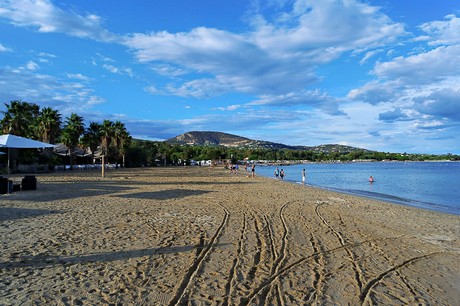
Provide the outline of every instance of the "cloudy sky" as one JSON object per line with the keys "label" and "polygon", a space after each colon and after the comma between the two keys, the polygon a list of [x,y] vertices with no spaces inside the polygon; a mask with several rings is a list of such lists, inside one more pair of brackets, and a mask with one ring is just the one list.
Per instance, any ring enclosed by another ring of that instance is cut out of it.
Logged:
{"label": "cloudy sky", "polygon": [[68,1],[46,0],[0,0],[0,110],[5,110],[4,104],[14,100],[21,100],[59,109],[64,118],[75,112],[88,121],[121,120],[134,138],[161,140],[192,130],[219,131],[256,139],[295,145],[315,145],[337,143],[386,152],[430,153],[460,153],[460,2],[449,0],[231,0],[138,0],[134,1],[90,0]]}

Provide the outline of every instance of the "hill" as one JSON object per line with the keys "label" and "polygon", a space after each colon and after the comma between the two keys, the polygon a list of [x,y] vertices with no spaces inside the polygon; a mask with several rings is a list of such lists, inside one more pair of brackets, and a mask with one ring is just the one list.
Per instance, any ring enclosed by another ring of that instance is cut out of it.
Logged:
{"label": "hill", "polygon": [[195,145],[202,146],[211,145],[231,147],[241,147],[253,145],[255,141],[244,137],[224,133],[220,132],[206,131],[190,131],[192,132],[187,132],[172,138],[165,141],[170,144],[191,145]]}
{"label": "hill", "polygon": [[190,131],[192,132],[187,132],[167,140],[164,142],[171,144],[205,146],[223,146],[228,147],[272,149],[276,150],[280,149],[301,150],[313,151],[320,153],[346,153],[356,151],[361,151],[372,152],[368,150],[354,147],[335,144],[328,144],[316,146],[293,146],[277,143],[259,140],[255,140],[231,134],[221,132],[209,131]]}

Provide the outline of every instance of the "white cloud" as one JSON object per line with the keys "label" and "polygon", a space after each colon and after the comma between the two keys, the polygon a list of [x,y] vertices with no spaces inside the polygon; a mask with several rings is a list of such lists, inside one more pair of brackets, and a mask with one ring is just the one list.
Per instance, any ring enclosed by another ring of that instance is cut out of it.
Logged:
{"label": "white cloud", "polygon": [[43,74],[38,74],[33,70],[21,68],[4,67],[0,69],[0,96],[7,97],[11,100],[22,100],[33,103],[39,102],[42,105],[54,107],[58,107],[61,113],[66,114],[73,112],[79,113],[83,110],[88,108],[96,103],[103,103],[104,99],[95,95],[93,89],[86,84],[87,80],[83,83],[59,78],[54,76]]}
{"label": "white cloud", "polygon": [[156,95],[157,94],[161,94],[161,91],[159,89],[152,85],[149,86],[145,87],[144,86],[144,91],[148,92],[148,93]]}
{"label": "white cloud", "polygon": [[435,90],[426,96],[422,96],[414,98],[415,107],[420,113],[429,115],[439,119],[443,118],[452,120],[460,122],[460,86],[458,86],[457,89],[451,88],[446,88],[439,90]]}
{"label": "white cloud", "polygon": [[114,34],[103,28],[100,17],[92,14],[88,14],[84,16],[73,12],[68,12],[61,9],[54,5],[48,0],[7,0],[0,2],[0,17],[8,19],[16,26],[34,27],[40,32],[52,32],[65,33],[74,36],[84,38],[90,38],[102,41],[113,41],[117,38]]}
{"label": "white cloud", "polygon": [[117,62],[115,60],[111,58],[100,53],[96,53],[98,59],[99,59],[104,62],[110,62],[112,63]]}
{"label": "white cloud", "polygon": [[407,114],[400,108],[396,108],[395,110],[383,112],[379,114],[379,120],[383,121],[388,122],[402,121],[411,120]]}
{"label": "white cloud", "polygon": [[445,21],[435,21],[422,24],[419,28],[427,34],[425,38],[430,37],[430,44],[438,45],[439,44],[451,44],[460,43],[460,18],[458,18],[454,15],[448,15],[445,17]]}
{"label": "white cloud", "polygon": [[[188,32],[176,33],[163,32],[149,33],[135,33],[125,37],[124,44],[133,50],[139,62],[148,62],[168,64],[190,72],[187,76],[196,80],[185,80],[183,85],[170,87],[169,92],[174,93],[173,88],[177,88],[176,95],[211,96],[230,91],[234,91],[259,95],[280,95],[292,92],[301,91],[319,81],[314,72],[317,65],[329,62],[345,52],[358,48],[365,50],[392,42],[398,37],[406,34],[401,24],[393,22],[377,8],[354,0],[342,1],[296,1],[291,11],[286,12],[289,22],[277,20],[270,22],[259,16],[253,18],[254,31],[238,34],[211,28],[199,27]],[[210,82],[219,83],[211,87]]]}
{"label": "white cloud", "polygon": [[400,81],[396,80],[386,81],[387,82],[372,81],[362,86],[362,87],[350,90],[347,96],[350,100],[363,101],[372,104],[384,103],[389,102],[394,102],[398,100],[402,95],[403,86]]}
{"label": "white cloud", "polygon": [[56,58],[57,56],[53,54],[42,52],[41,51],[38,55],[41,57],[52,58]]}
{"label": "white cloud", "polygon": [[92,95],[86,98],[87,104],[89,107],[94,105],[101,104],[106,102],[106,98],[105,100],[104,98],[97,96]]}
{"label": "white cloud", "polygon": [[172,83],[168,84],[163,90],[163,94],[168,95],[174,95],[182,97],[206,98],[210,98],[223,93],[229,91],[227,85],[218,81],[214,79],[196,79],[177,85]]}
{"label": "white cloud", "polygon": [[234,111],[242,107],[241,105],[233,104],[235,105],[231,105],[224,107],[216,107],[215,109],[222,111]]}
{"label": "white cloud", "polygon": [[32,61],[30,61],[26,64],[26,68],[29,70],[35,70],[39,69],[39,65]]}
{"label": "white cloud", "polygon": [[117,67],[113,65],[109,64],[103,64],[102,67],[108,71],[115,74],[126,75],[133,77],[134,75],[132,68],[126,67]]}
{"label": "white cloud", "polygon": [[120,70],[116,67],[112,65],[106,64],[105,65],[104,63],[103,68],[112,73],[115,73],[116,74],[120,72]]}
{"label": "white cloud", "polygon": [[12,51],[11,49],[4,46],[0,43],[0,52],[8,52]]}
{"label": "white cloud", "polygon": [[256,16],[255,26],[256,30],[253,36],[259,46],[266,50],[276,50],[284,53],[307,52],[319,49],[327,55],[326,60],[331,56],[335,57],[344,51],[365,47],[374,47],[394,41],[398,37],[406,33],[402,24],[393,22],[376,7],[355,0],[345,1],[299,0],[294,3],[292,11],[285,13],[286,24],[278,21],[271,23],[261,16]]}
{"label": "white cloud", "polygon": [[399,104],[395,107],[411,107],[428,97],[440,92],[449,92],[454,93],[458,91],[460,78],[458,74],[460,70],[460,46],[459,42],[460,32],[457,28],[460,24],[460,19],[450,14],[444,21],[436,21],[423,24],[420,28],[428,34],[425,38],[425,42],[432,45],[441,44],[427,49],[420,45],[414,50],[414,55],[400,56],[385,62],[377,62],[371,72],[376,78],[363,86],[350,91],[348,95],[350,99],[363,101],[375,104],[383,102]]}
{"label": "white cloud", "polygon": [[80,73],[73,74],[71,73],[67,73],[66,76],[70,79],[75,79],[87,82],[91,80],[91,78]]}
{"label": "white cloud", "polygon": [[152,67],[152,70],[158,74],[174,78],[180,76],[190,73],[190,71],[184,70],[186,69],[180,67],[176,67],[172,65],[164,64],[160,64],[162,65],[156,65]]}
{"label": "white cloud", "polygon": [[377,63],[373,71],[374,74],[381,78],[394,79],[396,78],[401,79],[408,83],[423,84],[429,83],[452,76],[457,76],[460,69],[460,45],[453,45],[451,46],[440,46],[430,51],[406,57],[401,56],[391,60],[393,61]]}
{"label": "white cloud", "polygon": [[425,139],[432,139],[431,143],[436,143],[440,139],[449,139],[444,146],[458,137],[455,127],[460,125],[460,76],[458,76],[458,46],[442,46],[430,51],[409,57],[399,57],[389,62],[377,64],[374,72],[378,79],[367,84],[360,88],[350,91],[348,97],[353,100],[366,102],[376,105],[385,105],[390,108],[379,113],[377,125],[386,124],[380,128],[386,131],[394,131],[391,136],[384,134],[379,135],[387,142],[396,144],[397,139],[404,139],[405,150],[411,152],[440,151],[434,147],[423,147],[422,143],[426,143]]}
{"label": "white cloud", "polygon": [[349,99],[369,103],[380,110],[376,124],[380,126],[382,131],[376,137],[396,146],[397,139],[404,139],[407,151],[418,152],[449,150],[449,148],[426,147],[428,143],[436,144],[438,140],[447,139],[446,144],[453,144],[457,138],[460,119],[460,77],[458,73],[460,69],[460,39],[459,19],[454,16],[449,16],[443,21],[437,21],[423,24],[420,28],[427,34],[415,40],[418,44],[411,55],[397,57],[385,62],[377,62],[371,72],[376,78],[361,87],[351,90],[348,95]]}
{"label": "white cloud", "polygon": [[282,106],[295,106],[300,105],[318,108],[325,112],[329,114],[338,115],[343,115],[344,113],[339,110],[339,106],[340,100],[331,96],[326,93],[317,89],[315,90],[304,90],[296,92],[290,92],[285,94],[277,95],[265,95],[258,97],[260,98],[247,104],[250,105],[259,105]]}
{"label": "white cloud", "polygon": [[351,90],[348,95],[348,99],[367,102],[372,104],[383,103],[393,103],[396,107],[411,108],[425,97],[441,92],[457,92],[460,87],[460,78],[458,74],[460,70],[460,45],[455,45],[451,46],[440,46],[432,50],[422,53],[406,57],[397,57],[391,61],[376,63],[373,73],[378,79],[369,82],[361,87]]}
{"label": "white cloud", "polygon": [[381,50],[371,50],[373,51],[369,51],[365,53],[364,57],[360,60],[360,64],[363,65],[372,57],[381,52],[383,51]]}

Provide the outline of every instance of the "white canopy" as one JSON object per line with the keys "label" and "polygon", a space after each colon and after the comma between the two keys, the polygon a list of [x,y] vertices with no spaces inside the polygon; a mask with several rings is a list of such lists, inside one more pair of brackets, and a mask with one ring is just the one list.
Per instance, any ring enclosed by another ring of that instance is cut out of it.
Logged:
{"label": "white canopy", "polygon": [[[23,149],[32,148],[47,148],[54,147],[54,145],[47,143],[34,140],[27,138],[22,137],[9,134],[4,135],[0,135],[0,147],[4,147],[8,148],[8,159],[7,172],[9,178],[10,164],[10,148],[25,148]],[[9,184],[8,185],[8,193],[10,193]]]}
{"label": "white canopy", "polygon": [[27,138],[22,137],[9,134],[5,134],[7,135],[1,135],[0,138],[0,147],[15,148],[43,148],[54,147],[54,145],[47,143],[34,140]]}

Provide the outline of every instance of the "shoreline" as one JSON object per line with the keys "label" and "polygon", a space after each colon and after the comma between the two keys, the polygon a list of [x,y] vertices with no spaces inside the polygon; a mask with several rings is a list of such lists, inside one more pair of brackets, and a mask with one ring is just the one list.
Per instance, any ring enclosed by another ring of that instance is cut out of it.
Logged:
{"label": "shoreline", "polygon": [[38,175],[38,190],[22,191],[0,197],[0,233],[3,239],[0,255],[0,304],[17,305],[23,303],[62,304],[134,304],[169,305],[192,303],[209,305],[294,304],[456,304],[460,293],[460,240],[460,216],[392,204],[351,195],[278,181],[259,176],[233,175],[222,168],[176,167],[109,170],[103,179],[99,173],[80,172]]}
{"label": "shoreline", "polygon": [[[331,182],[324,182],[317,181],[316,184],[312,184],[307,180],[307,185],[325,190],[349,194],[370,199],[378,200],[400,205],[419,208],[432,211],[436,211],[456,215],[460,215],[460,208],[458,205],[458,198],[454,198],[451,194],[448,201],[444,198],[433,198],[429,199],[423,198],[423,191],[419,194],[404,194],[404,190],[398,190],[403,192],[398,194],[392,190],[386,189],[379,190],[374,188],[369,190],[368,188],[362,188],[362,185],[350,187],[349,186],[345,187],[342,185],[331,186]],[[273,168],[278,166],[266,165],[261,167],[262,169],[260,175],[270,179],[275,179],[271,173],[267,169]],[[284,181],[295,184],[301,184],[300,180],[292,179],[292,173],[287,172],[287,176]],[[297,172],[300,172],[302,164],[298,164],[294,165],[288,165],[284,170],[290,170],[290,167],[295,167]],[[431,191],[439,195],[435,188]],[[310,175],[314,175],[314,171],[310,170]],[[428,162],[410,162],[413,163],[426,163]],[[315,168],[317,172],[321,168]],[[327,167],[325,171],[331,170]],[[318,163],[315,165],[320,165],[323,163]],[[349,165],[354,163],[345,163]],[[357,163],[360,164],[368,164],[366,163]],[[319,177],[321,176],[321,169]],[[445,190],[442,192],[449,192]],[[379,170],[377,167],[377,173]],[[374,169],[370,169],[372,172]]]}
{"label": "shoreline", "polygon": [[[304,185],[300,182],[286,179],[284,180],[280,180],[281,182],[285,182],[289,184],[294,184],[313,188],[317,188],[321,190],[339,193],[359,197],[366,199],[385,202],[391,204],[401,205],[405,207],[410,207],[434,212],[443,213],[456,216],[460,216],[460,211],[452,211],[452,208],[439,204],[419,201],[411,199],[408,199],[391,195],[369,192],[358,190],[348,190],[337,188],[328,187],[324,187],[316,185],[306,184]],[[267,176],[262,177],[272,180],[276,180],[277,179]]]}
{"label": "shoreline", "polygon": [[286,166],[286,167],[299,165],[320,164],[339,164],[368,163],[432,163],[430,162],[437,163],[460,163],[460,160],[424,160],[420,161],[416,160],[384,160],[378,161],[380,160],[353,160],[349,161],[333,160],[318,161],[302,160],[296,160],[292,161],[288,160],[276,162],[267,160],[263,161],[259,161],[255,163],[260,167],[277,166]]}

